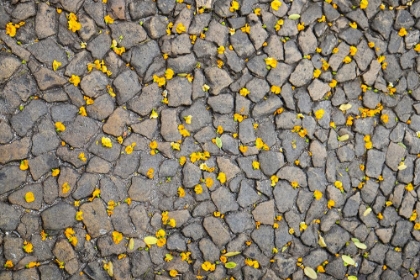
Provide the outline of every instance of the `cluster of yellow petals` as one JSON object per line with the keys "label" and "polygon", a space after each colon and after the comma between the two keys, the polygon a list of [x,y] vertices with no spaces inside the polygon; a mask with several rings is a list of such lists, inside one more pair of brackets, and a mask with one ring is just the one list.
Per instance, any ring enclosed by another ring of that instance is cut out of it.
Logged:
{"label": "cluster of yellow petals", "polygon": [[263,142],[265,141],[261,140],[263,139],[258,137],[255,142],[255,146],[256,146],[258,150],[264,149],[262,150],[269,150],[269,148],[267,144]]}
{"label": "cluster of yellow petals", "polygon": [[342,182],[337,180],[337,181],[334,182],[334,186],[342,192],[344,192],[344,190]]}
{"label": "cluster of yellow petals", "polygon": [[299,187],[299,183],[297,181],[293,181],[289,183],[291,184],[291,186],[295,189]]}
{"label": "cluster of yellow petals", "polygon": [[179,186],[177,190],[178,196],[181,198],[185,196],[185,191],[183,187]]}
{"label": "cluster of yellow petals", "polygon": [[368,150],[373,148],[373,142],[372,144],[370,135],[365,135],[363,139],[365,143],[365,148],[368,149]]}
{"label": "cluster of yellow petals", "polygon": [[101,143],[103,147],[110,148],[112,148],[112,142],[110,138],[108,137],[102,137],[101,139]]}
{"label": "cluster of yellow petals", "polygon": [[360,3],[360,9],[366,9],[368,6],[368,0],[361,0]]}
{"label": "cluster of yellow petals", "polygon": [[196,163],[194,162],[201,160],[205,161],[209,159],[210,157],[210,153],[207,151],[203,151],[205,152],[194,152],[190,154],[190,159],[192,163]]}
{"label": "cluster of yellow petals", "polygon": [[277,64],[277,60],[275,58],[271,57],[268,57],[264,59],[266,64],[268,68],[276,68]]}
{"label": "cluster of yellow petals", "polygon": [[271,182],[271,186],[274,187],[275,187],[278,181],[279,181],[279,177],[275,175],[272,175],[270,178]]}
{"label": "cluster of yellow petals", "polygon": [[278,11],[282,4],[283,3],[279,0],[273,0],[270,5],[273,10]]}
{"label": "cluster of yellow petals", "polygon": [[25,22],[21,22],[17,24],[12,24],[14,23],[10,22],[6,24],[6,34],[10,36],[10,37],[14,37],[16,36],[17,28],[18,30],[21,26],[25,25]]}
{"label": "cluster of yellow petals", "polygon": [[154,170],[153,168],[149,168],[146,174],[146,177],[150,178],[148,179],[153,179],[154,177]]}
{"label": "cluster of yellow petals", "polygon": [[177,24],[176,28],[176,32],[179,34],[185,33],[186,32],[186,28],[182,22],[181,22]]}
{"label": "cluster of yellow petals", "polygon": [[70,243],[75,247],[77,245],[78,241],[76,234],[74,230],[75,229],[70,228],[66,228],[64,232],[64,234]]}
{"label": "cluster of yellow petals", "polygon": [[236,113],[235,113],[233,117],[234,121],[236,121],[240,123],[241,122],[245,119],[246,119],[246,116]]}
{"label": "cluster of yellow petals", "polygon": [[33,244],[30,242],[25,240],[23,244],[23,247],[22,247],[25,252],[28,253],[32,253],[33,251]]}
{"label": "cluster of yellow petals", "polygon": [[245,97],[250,94],[250,92],[247,88],[244,88],[240,89],[239,93],[240,95]]}
{"label": "cluster of yellow petals", "polygon": [[79,76],[73,74],[69,79],[69,82],[75,86],[76,88],[79,85],[81,80]]}
{"label": "cluster of yellow petals", "polygon": [[318,120],[319,120],[323,117],[325,113],[324,109],[321,108],[321,109],[316,110],[314,116],[315,114],[315,118]]}
{"label": "cluster of yellow petals", "polygon": [[68,29],[72,31],[73,32],[75,32],[81,29],[81,23],[79,22],[77,17],[74,13],[70,13],[68,16]]}
{"label": "cluster of yellow petals", "polygon": [[136,147],[136,142],[134,142],[129,145],[125,147],[125,153],[127,154],[131,154],[134,150],[135,145]]}
{"label": "cluster of yellow petals", "polygon": [[92,69],[96,69],[100,71],[101,71],[109,76],[113,74],[112,73],[107,67],[105,64],[104,60],[96,60],[92,63],[88,63],[87,65],[87,69],[89,73],[90,71],[91,73]]}
{"label": "cluster of yellow petals", "polygon": [[210,263],[212,262],[206,261],[203,264],[202,262],[201,268],[205,271],[214,271],[216,268],[215,264]]}
{"label": "cluster of yellow petals", "polygon": [[71,187],[68,182],[64,182],[62,186],[62,193],[64,194],[68,193],[71,189]]}
{"label": "cluster of yellow petals", "polygon": [[237,1],[233,0],[231,3],[231,5],[229,9],[232,13],[238,10],[239,10],[240,6],[240,5]]}
{"label": "cluster of yellow petals", "polygon": [[53,60],[52,67],[54,71],[58,70],[58,69],[62,64],[62,63],[56,60]]}
{"label": "cluster of yellow petals", "polygon": [[184,125],[180,124],[179,126],[178,124],[178,130],[182,137],[186,137],[190,136],[190,132],[186,129],[185,129]]}
{"label": "cluster of yellow petals", "polygon": [[57,122],[56,121],[55,126],[57,132],[62,132],[66,130],[66,129],[65,125],[61,122]]}
{"label": "cluster of yellow petals", "polygon": [[194,188],[194,190],[197,195],[202,194],[203,190],[202,186],[199,184],[197,184]]}
{"label": "cluster of yellow petals", "polygon": [[113,231],[112,233],[112,237],[113,241],[115,244],[119,244],[123,239],[123,234],[117,231]]}
{"label": "cluster of yellow petals", "polygon": [[[297,133],[300,137],[304,138],[308,133],[307,129],[303,127],[302,127],[299,125],[295,125],[292,130],[292,132],[293,132]],[[318,113],[318,116],[320,116],[320,113]]]}
{"label": "cluster of yellow petals", "polygon": [[246,260],[245,258],[245,263],[246,265],[254,268],[257,269],[259,268],[259,262],[257,260],[253,260],[249,258],[247,258]]}
{"label": "cluster of yellow petals", "polygon": [[93,191],[93,192],[91,196],[88,200],[91,201],[93,201],[94,198],[99,198],[101,193],[101,190],[97,188]]}
{"label": "cluster of yellow petals", "polygon": [[104,21],[106,24],[110,24],[114,23],[114,19],[108,14],[109,15],[104,16]]}
{"label": "cluster of yellow petals", "polygon": [[227,177],[226,179],[226,174],[223,172],[219,172],[218,176],[217,177],[217,178],[220,182],[222,184],[226,183]]}
{"label": "cluster of yellow petals", "polygon": [[82,153],[79,153],[78,158],[80,160],[83,162],[86,162],[87,160],[86,156],[85,156],[84,152],[80,152]]}
{"label": "cluster of yellow petals", "polygon": [[315,190],[313,196],[314,194],[314,198],[317,200],[320,200],[321,199],[323,195],[321,191],[317,190]]}

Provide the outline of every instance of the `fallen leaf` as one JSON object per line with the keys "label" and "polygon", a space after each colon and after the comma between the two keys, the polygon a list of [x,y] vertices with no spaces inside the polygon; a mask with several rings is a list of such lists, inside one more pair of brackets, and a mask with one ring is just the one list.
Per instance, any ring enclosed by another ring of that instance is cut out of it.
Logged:
{"label": "fallen leaf", "polygon": [[158,240],[157,239],[156,237],[152,236],[148,236],[144,238],[144,242],[148,245],[152,245],[156,244]]}
{"label": "fallen leaf", "polygon": [[289,14],[289,19],[294,20],[296,20],[300,18],[300,15],[298,14],[291,14],[290,16]]}
{"label": "fallen leaf", "polygon": [[344,112],[344,111],[349,110],[352,106],[349,102],[348,104],[344,104],[340,105],[339,109]]}
{"label": "fallen leaf", "polygon": [[222,148],[222,142],[221,138],[217,137],[216,138],[216,144],[220,150],[221,146]]}
{"label": "fallen leaf", "polygon": [[346,255],[342,255],[342,259],[345,263],[345,267],[347,265],[351,265],[355,266],[356,264],[356,263],[351,257]]}
{"label": "fallen leaf", "polygon": [[317,279],[317,274],[314,269],[313,269],[310,267],[305,267],[304,270],[305,275],[309,278],[312,279]]}
{"label": "fallen leaf", "polygon": [[237,264],[234,262],[228,262],[225,264],[225,268],[230,269],[231,269],[235,268]]}
{"label": "fallen leaf", "polygon": [[241,254],[241,252],[240,252],[234,251],[236,252],[228,252],[223,255],[223,256],[228,257],[229,257],[235,256]]}

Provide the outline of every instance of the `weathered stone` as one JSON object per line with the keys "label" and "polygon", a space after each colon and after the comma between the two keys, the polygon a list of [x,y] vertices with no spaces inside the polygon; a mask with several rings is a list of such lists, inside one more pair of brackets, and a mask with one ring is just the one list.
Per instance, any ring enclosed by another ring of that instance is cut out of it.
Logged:
{"label": "weathered stone", "polygon": [[212,239],[212,240],[219,249],[223,246],[228,242],[230,241],[230,236],[229,232],[225,229],[220,221],[221,220],[214,217],[206,217],[203,222],[203,225],[206,230]]}
{"label": "weathered stone", "polygon": [[[105,207],[101,199],[96,198],[91,202],[85,203],[80,206],[79,211],[83,211],[83,222],[85,225],[89,234],[94,238],[98,237],[107,233],[112,229],[111,221],[108,217]],[[75,213],[72,217],[74,220]]]}
{"label": "weathered stone", "polygon": [[210,91],[213,95],[217,95],[225,88],[230,85],[233,81],[226,71],[222,70],[217,67],[209,67],[211,68],[206,68],[204,72],[207,79],[209,81]]}
{"label": "weathered stone", "polygon": [[71,275],[77,272],[78,268],[79,268],[79,264],[76,253],[75,252],[70,244],[67,240],[63,239],[59,239],[56,243],[53,250],[54,255],[60,262],[64,262],[64,270]]}
{"label": "weathered stone", "polygon": [[294,71],[291,75],[289,80],[294,86],[299,87],[304,85],[308,83],[313,77],[313,72],[314,68],[310,60],[304,59],[297,66]]}
{"label": "weathered stone", "polygon": [[52,231],[64,229],[72,226],[76,222],[75,217],[76,211],[74,207],[64,202],[61,202],[49,208],[48,208],[41,213],[42,220],[43,222],[43,226],[45,230],[54,230]]}

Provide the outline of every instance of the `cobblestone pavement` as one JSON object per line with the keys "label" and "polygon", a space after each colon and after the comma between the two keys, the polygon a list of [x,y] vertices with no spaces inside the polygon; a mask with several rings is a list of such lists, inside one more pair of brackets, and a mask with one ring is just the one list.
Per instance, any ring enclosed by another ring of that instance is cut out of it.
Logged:
{"label": "cobblestone pavement", "polygon": [[60,0],[42,1],[22,0],[0,1],[0,279],[157,279],[391,279],[417,279],[420,268],[420,157],[420,19],[420,1],[398,0],[206,0]]}

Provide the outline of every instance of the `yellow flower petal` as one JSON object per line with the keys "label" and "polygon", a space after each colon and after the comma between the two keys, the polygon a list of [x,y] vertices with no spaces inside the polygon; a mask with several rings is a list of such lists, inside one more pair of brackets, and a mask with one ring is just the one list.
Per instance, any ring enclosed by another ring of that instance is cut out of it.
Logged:
{"label": "yellow flower petal", "polygon": [[20,163],[20,167],[19,165],[20,170],[21,170],[23,171],[28,169],[29,168],[28,161],[26,158],[24,161],[23,159]]}
{"label": "yellow flower petal", "polygon": [[35,202],[35,197],[33,192],[27,192],[24,197],[26,202],[29,203],[33,202],[34,200]]}
{"label": "yellow flower petal", "polygon": [[58,70],[58,68],[62,65],[61,62],[60,62],[56,60],[54,60],[52,64],[52,67],[54,71]]}
{"label": "yellow flower petal", "polygon": [[57,122],[56,121],[55,126],[57,132],[62,132],[66,130],[66,129],[65,125],[61,122]]}
{"label": "yellow flower petal", "polygon": [[112,142],[110,138],[106,137],[102,137],[101,139],[101,143],[103,147],[110,148],[112,148]]}
{"label": "yellow flower petal", "polygon": [[273,1],[272,1],[270,6],[271,6],[272,9],[276,11],[279,10],[279,9],[282,4],[283,3],[279,0],[275,0]]}
{"label": "yellow flower petal", "polygon": [[77,87],[79,85],[80,81],[81,81],[79,76],[75,75],[73,75],[69,78],[69,82],[73,84],[73,85]]}
{"label": "yellow flower petal", "polygon": [[109,15],[106,15],[104,18],[104,20],[106,24],[110,24],[114,23],[114,19]]}

